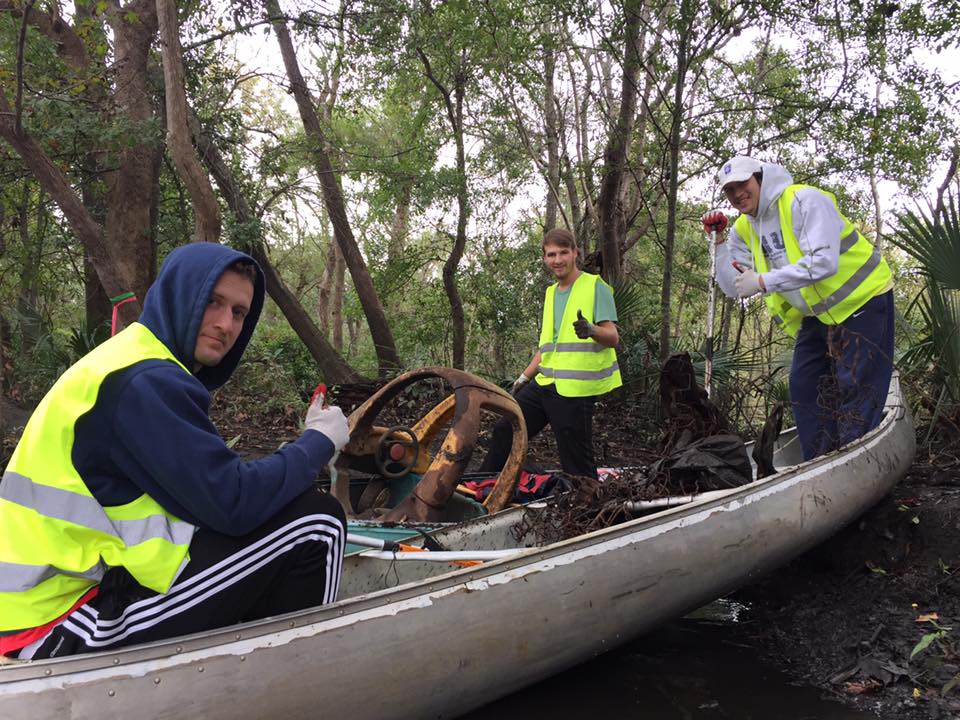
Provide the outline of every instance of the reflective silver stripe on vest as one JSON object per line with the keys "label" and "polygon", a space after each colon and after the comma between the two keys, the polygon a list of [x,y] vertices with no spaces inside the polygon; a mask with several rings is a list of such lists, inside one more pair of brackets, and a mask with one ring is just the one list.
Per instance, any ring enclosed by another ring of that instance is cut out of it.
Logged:
{"label": "reflective silver stripe on vest", "polygon": [[547,377],[551,377],[555,379],[586,380],[600,380],[611,376],[620,370],[616,361],[612,366],[598,371],[572,370],[555,370],[550,368],[540,367],[540,373]]}
{"label": "reflective silver stripe on vest", "polygon": [[545,344],[539,348],[541,353],[556,352],[604,352],[607,348],[595,342],[583,343],[569,343]]}
{"label": "reflective silver stripe on vest", "polygon": [[881,255],[875,247],[873,252],[867,260],[845,283],[823,300],[811,308],[812,312],[818,315],[826,312],[852,294],[881,263]]}
{"label": "reflective silver stripe on vest", "polygon": [[178,545],[189,544],[196,527],[183,521],[172,520],[162,515],[154,515],[144,519],[130,520],[111,520],[105,513],[104,509],[94,498],[37,483],[18,473],[6,471],[0,484],[0,498],[36,511],[42,515],[78,525],[119,538],[127,546],[134,546],[151,539],[163,539]]}
{"label": "reflective silver stripe on vest", "polygon": [[25,592],[35,587],[41,583],[55,576],[68,576],[86,579],[94,583],[99,583],[105,574],[107,567],[103,562],[99,562],[85,572],[73,572],[47,565],[32,565],[12,563],[0,563],[0,592]]}
{"label": "reflective silver stripe on vest", "polygon": [[848,251],[859,241],[860,237],[858,232],[855,228],[845,237],[841,239],[840,246],[840,254],[844,254]]}

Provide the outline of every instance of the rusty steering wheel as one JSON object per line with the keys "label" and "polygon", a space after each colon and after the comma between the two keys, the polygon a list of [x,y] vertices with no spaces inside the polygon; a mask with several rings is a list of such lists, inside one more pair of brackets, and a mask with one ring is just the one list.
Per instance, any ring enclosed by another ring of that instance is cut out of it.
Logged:
{"label": "rusty steering wheel", "polygon": [[[443,520],[445,509],[472,455],[480,429],[481,409],[510,420],[514,434],[511,451],[484,505],[489,514],[503,509],[513,496],[527,447],[527,437],[524,419],[516,401],[504,390],[478,377],[460,370],[442,367],[425,367],[399,375],[371,396],[349,416],[350,441],[344,448],[336,465],[338,476],[331,489],[350,516],[355,514],[349,495],[349,468],[360,458],[372,456],[379,472],[381,464],[389,471],[395,466],[405,471],[397,475],[382,473],[387,477],[398,477],[410,470],[423,477],[410,495],[384,516],[383,521],[437,522]],[[409,428],[402,426],[387,428],[374,425],[374,421],[387,404],[408,386],[427,378],[441,378],[451,386],[453,392]],[[432,457],[428,449],[447,422],[452,423],[438,452]]]}
{"label": "rusty steering wheel", "polygon": [[373,455],[374,464],[379,474],[383,477],[390,480],[397,479],[404,476],[413,470],[418,465],[420,443],[416,433],[409,427],[398,425],[386,429],[380,437]]}

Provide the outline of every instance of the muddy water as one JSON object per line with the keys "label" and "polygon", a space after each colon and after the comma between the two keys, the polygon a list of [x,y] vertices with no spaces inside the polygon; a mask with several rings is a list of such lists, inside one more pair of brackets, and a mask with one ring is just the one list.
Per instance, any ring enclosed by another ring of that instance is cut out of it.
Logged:
{"label": "muddy water", "polygon": [[715,603],[684,619],[668,625],[620,649],[463,716],[463,720],[528,720],[542,717],[591,720],[608,717],[641,718],[655,720],[870,720],[876,716],[851,709],[834,700],[825,698],[814,688],[791,685],[783,674],[758,658],[751,636],[758,631],[743,619],[743,607],[732,602]]}

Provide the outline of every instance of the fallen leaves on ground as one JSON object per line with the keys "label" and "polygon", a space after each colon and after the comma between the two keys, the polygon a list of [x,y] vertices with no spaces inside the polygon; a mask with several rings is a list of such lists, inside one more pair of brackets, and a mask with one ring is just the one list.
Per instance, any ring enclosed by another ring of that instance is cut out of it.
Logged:
{"label": "fallen leaves on ground", "polygon": [[844,691],[853,695],[859,695],[874,692],[879,690],[884,686],[880,681],[871,679],[860,681],[851,681],[844,684]]}

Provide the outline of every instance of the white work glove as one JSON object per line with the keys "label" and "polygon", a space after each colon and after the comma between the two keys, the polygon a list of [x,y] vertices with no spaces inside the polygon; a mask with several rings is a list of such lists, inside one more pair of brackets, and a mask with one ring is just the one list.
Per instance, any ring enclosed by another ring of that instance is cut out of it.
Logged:
{"label": "white work glove", "polygon": [[760,284],[760,275],[750,268],[743,268],[735,278],[735,288],[738,296],[742,298],[750,297],[762,291]]}
{"label": "white work glove", "polygon": [[305,420],[305,429],[318,431],[327,437],[334,445],[336,453],[349,442],[349,430],[347,420],[340,408],[335,406],[323,406],[324,399],[321,395],[309,406]]}
{"label": "white work glove", "polygon": [[516,395],[530,380],[531,379],[524,374],[522,372],[519,377],[515,380],[511,388],[511,394]]}

